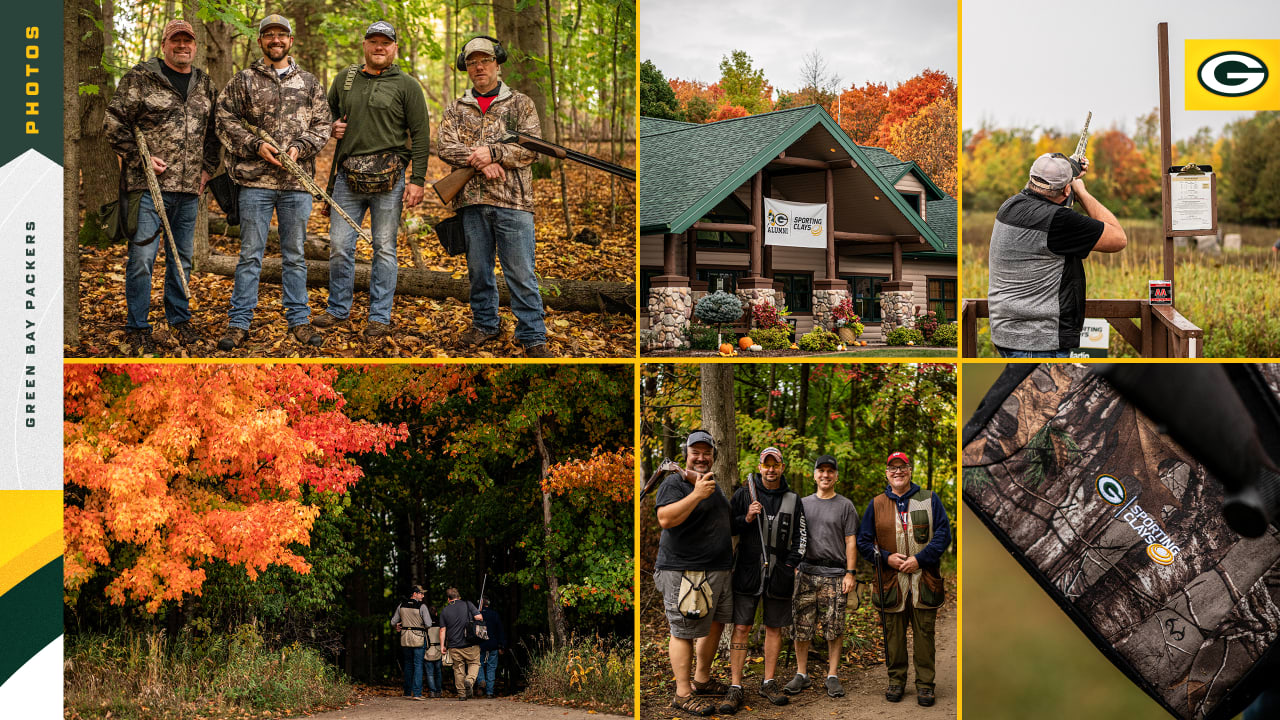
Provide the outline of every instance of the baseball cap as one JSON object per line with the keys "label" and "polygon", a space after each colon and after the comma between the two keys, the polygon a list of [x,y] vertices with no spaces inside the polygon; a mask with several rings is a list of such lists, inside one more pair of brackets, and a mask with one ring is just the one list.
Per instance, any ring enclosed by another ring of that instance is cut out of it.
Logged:
{"label": "baseball cap", "polygon": [[769,455],[775,457],[780,463],[784,461],[781,452],[775,447],[766,447],[760,454],[759,460],[762,464]]}
{"label": "baseball cap", "polygon": [[818,457],[814,464],[815,469],[825,464],[827,464],[838,470],[838,464],[835,458],[831,455],[823,455]]}
{"label": "baseball cap", "polygon": [[283,27],[291,35],[293,32],[290,22],[285,18],[278,14],[271,14],[262,19],[259,25],[259,36],[269,27],[274,26]]}
{"label": "baseball cap", "polygon": [[188,21],[181,19],[175,19],[168,22],[164,27],[162,39],[166,41],[173,35],[181,33],[185,33],[189,35],[194,39],[195,35],[193,27]]}
{"label": "baseball cap", "polygon": [[466,60],[472,53],[480,52],[496,58],[497,54],[493,41],[483,37],[478,37],[469,41],[464,47],[462,53],[462,57]]}
{"label": "baseball cap", "polygon": [[697,443],[706,443],[710,445],[714,451],[716,444],[712,435],[704,430],[695,430],[688,435],[685,445],[686,449]]}
{"label": "baseball cap", "polygon": [[366,31],[364,38],[367,39],[374,35],[383,35],[389,38],[392,42],[396,42],[396,35],[393,27],[388,21],[379,20],[370,25]]}
{"label": "baseball cap", "polygon": [[905,464],[910,465],[910,461],[909,457],[905,454],[901,452],[892,452],[888,457],[886,461],[886,465],[896,459],[902,460]]}
{"label": "baseball cap", "polygon": [[1070,162],[1062,154],[1046,153],[1040,156],[1034,161],[1029,173],[1031,186],[1046,191],[1059,191],[1068,185],[1075,176]]}

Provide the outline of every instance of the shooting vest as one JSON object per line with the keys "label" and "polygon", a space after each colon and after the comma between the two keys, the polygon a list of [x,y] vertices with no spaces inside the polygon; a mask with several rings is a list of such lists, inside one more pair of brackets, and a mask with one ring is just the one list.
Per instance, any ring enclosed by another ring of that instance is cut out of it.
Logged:
{"label": "shooting vest", "polygon": [[427,630],[427,624],[423,615],[425,606],[413,600],[408,600],[400,605],[400,622],[402,629],[400,640],[401,647],[424,647]]}
{"label": "shooting vest", "polygon": [[[895,501],[883,493],[874,498],[873,503],[876,540],[881,549],[913,556],[925,548],[933,537],[932,492],[921,487],[907,502],[907,528],[901,520]],[[879,595],[883,591],[883,609],[887,612],[903,612],[908,596],[913,599],[914,607],[920,609],[935,609],[941,606],[945,598],[942,579],[923,567],[915,573],[901,573],[882,562],[880,566],[879,586],[872,589],[874,601],[878,607],[882,604]]]}
{"label": "shooting vest", "polygon": [[426,637],[428,644],[424,658],[427,661],[437,661],[442,659],[442,652],[440,644],[440,625],[434,625],[426,629]]}

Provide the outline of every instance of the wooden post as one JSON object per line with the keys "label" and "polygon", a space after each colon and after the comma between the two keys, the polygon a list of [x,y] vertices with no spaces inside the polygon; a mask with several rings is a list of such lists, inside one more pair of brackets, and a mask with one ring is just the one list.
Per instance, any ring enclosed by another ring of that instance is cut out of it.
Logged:
{"label": "wooden post", "polygon": [[[826,264],[825,269],[826,279],[833,280],[837,277],[835,247],[834,224],[834,194],[833,173],[832,169],[828,167],[825,172],[825,181],[827,216]],[[898,256],[900,264],[900,248],[895,242],[895,248],[898,248]]]}
{"label": "wooden post", "polygon": [[757,171],[753,178],[752,185],[752,205],[751,209],[754,228],[751,237],[750,260],[750,276],[754,278],[761,278],[764,217],[762,181],[762,171]]}
{"label": "wooden post", "polygon": [[686,231],[684,236],[686,247],[686,275],[689,279],[691,288],[698,289],[694,286],[697,280],[697,231],[692,227]]}
{"label": "wooden post", "polygon": [[1174,241],[1171,235],[1172,220],[1170,179],[1167,171],[1172,165],[1171,138],[1169,60],[1168,43],[1168,22],[1160,22],[1158,26],[1158,57],[1160,101],[1160,164],[1159,171],[1161,179],[1162,205],[1162,220],[1164,228],[1163,262],[1164,268],[1164,279],[1171,282],[1174,280]]}
{"label": "wooden post", "polygon": [[675,249],[676,234],[666,233],[664,236],[664,252],[663,275],[668,276],[673,276],[677,274],[676,269],[676,247]]}
{"label": "wooden post", "polygon": [[902,249],[901,242],[896,239],[893,242],[892,269],[891,280],[894,282],[902,282]]}

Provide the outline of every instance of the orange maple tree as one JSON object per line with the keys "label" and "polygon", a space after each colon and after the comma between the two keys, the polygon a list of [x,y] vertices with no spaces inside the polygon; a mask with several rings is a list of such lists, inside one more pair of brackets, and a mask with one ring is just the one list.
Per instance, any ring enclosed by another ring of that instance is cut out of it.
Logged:
{"label": "orange maple tree", "polygon": [[954,99],[940,97],[906,120],[892,128],[886,150],[905,160],[913,160],[943,190],[954,197],[957,192],[957,148],[956,137],[957,119]]}
{"label": "orange maple tree", "polygon": [[597,446],[588,458],[571,460],[551,466],[542,484],[543,491],[558,495],[574,489],[589,489],[618,502],[629,503],[633,497],[635,484],[633,451],[627,447],[609,452]]}
{"label": "orange maple tree", "polygon": [[833,107],[829,109],[832,116],[838,118],[840,125],[855,143],[862,145],[876,145],[881,122],[888,110],[888,88],[886,84],[869,82],[861,87],[855,85],[840,93]]}
{"label": "orange maple tree", "polygon": [[100,573],[112,577],[104,590],[111,603],[140,602],[148,612],[157,612],[164,602],[200,594],[207,563],[219,560],[242,567],[251,579],[274,563],[305,574],[310,566],[290,546],[309,544],[309,533],[324,498],[343,493],[364,474],[349,453],[381,453],[408,436],[407,426],[354,421],[344,414],[345,399],[333,387],[337,369],[319,365],[149,365],[113,366],[69,365],[65,370],[64,475],[64,589],[71,595]]}
{"label": "orange maple tree", "polygon": [[876,145],[884,148],[890,140],[893,127],[902,123],[939,99],[946,99],[955,104],[957,97],[957,91],[955,81],[944,72],[928,69],[901,83],[889,92],[887,97],[888,105],[879,127]]}

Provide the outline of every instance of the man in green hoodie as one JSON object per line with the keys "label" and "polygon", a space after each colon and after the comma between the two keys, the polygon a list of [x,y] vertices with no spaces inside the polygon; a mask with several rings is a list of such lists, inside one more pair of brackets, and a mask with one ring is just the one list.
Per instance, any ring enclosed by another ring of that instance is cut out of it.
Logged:
{"label": "man in green hoodie", "polygon": [[[362,334],[371,339],[391,335],[391,314],[398,273],[397,236],[402,210],[417,205],[423,198],[429,147],[428,113],[421,86],[396,65],[396,32],[391,24],[381,20],[369,25],[363,40],[364,62],[337,73],[326,97],[333,117],[332,134],[339,141],[328,188],[335,202],[358,223],[369,211],[373,241],[368,321]],[[353,299],[356,232],[347,222],[332,222],[328,309],[311,320],[316,327],[327,328],[348,321]],[[408,184],[404,173],[412,162]]]}

